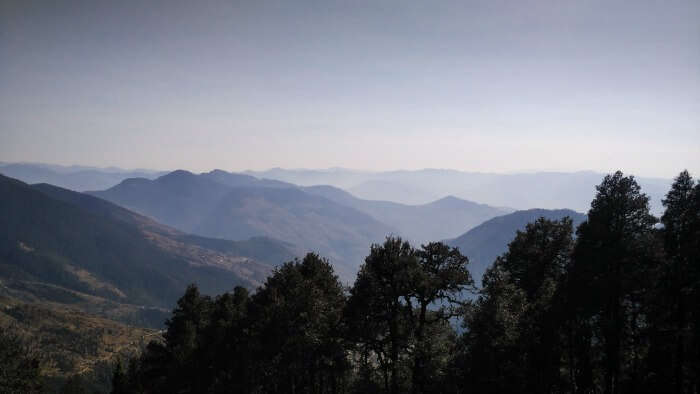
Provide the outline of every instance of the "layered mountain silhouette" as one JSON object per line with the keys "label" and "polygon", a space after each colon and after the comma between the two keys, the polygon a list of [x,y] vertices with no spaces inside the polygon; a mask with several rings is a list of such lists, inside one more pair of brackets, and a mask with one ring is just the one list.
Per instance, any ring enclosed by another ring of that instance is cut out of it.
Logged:
{"label": "layered mountain silhouette", "polygon": [[0,176],[0,267],[0,285],[3,294],[59,302],[74,302],[92,298],[145,307],[170,307],[188,284],[195,282],[207,293],[215,294],[230,290],[237,284],[254,289],[264,280],[274,265],[294,257],[289,245],[275,240],[259,238],[238,242],[234,242],[189,235],[98,198],[45,184],[29,185],[14,179]]}
{"label": "layered mountain silhouette", "polygon": [[282,240],[295,245],[299,254],[309,251],[315,251],[331,259],[344,279],[351,279],[367,252],[370,244],[382,241],[386,235],[397,232],[397,230],[356,209],[304,191],[293,185],[218,170],[198,175],[182,170],[178,170],[153,180],[143,179],[129,179],[107,190],[91,194],[153,218],[158,221],[186,232],[208,237],[236,240],[259,236],[264,236]]}
{"label": "layered mountain silhouette", "polygon": [[[460,198],[496,206],[509,207],[522,210],[537,207],[552,209],[565,207],[579,211],[586,211],[595,195],[595,187],[606,174],[590,171],[566,172],[531,172],[508,174],[469,172],[445,169],[404,170],[373,172],[336,168],[324,170],[310,169],[284,169],[276,168],[264,171],[246,171],[250,175],[280,180],[306,186],[325,184],[342,188],[363,199],[385,200],[408,204],[423,204],[428,203],[439,197],[451,195]],[[662,211],[661,200],[672,183],[671,179],[639,177],[637,179],[644,193],[649,194],[652,212],[658,214]]]}
{"label": "layered mountain silhouette", "polygon": [[46,183],[76,191],[99,190],[113,186],[125,179],[140,177],[152,179],[164,174],[162,171],[146,170],[128,170],[117,168],[100,168],[81,166],[63,166],[38,163],[0,163],[0,174],[17,179],[30,184],[41,183]]}
{"label": "layered mountain silhouette", "polygon": [[232,187],[249,187],[253,186],[258,187],[264,187],[283,188],[296,187],[296,185],[286,182],[264,178],[260,179],[246,174],[232,173],[216,169],[206,173],[199,175],[203,178],[211,180]]}
{"label": "layered mountain silhouette", "polygon": [[437,200],[445,195],[442,190],[437,190],[417,184],[413,184],[408,182],[399,182],[391,180],[379,179],[369,179],[346,189],[353,194],[367,200],[376,200],[397,202],[409,205],[419,205],[428,203]]}
{"label": "layered mountain silhouette", "polygon": [[574,231],[579,224],[586,220],[586,215],[569,209],[550,210],[542,209],[531,209],[519,211],[493,218],[477,226],[456,238],[446,241],[450,246],[459,247],[460,251],[469,258],[470,271],[477,284],[481,284],[481,278],[486,269],[491,265],[496,258],[507,251],[508,244],[513,240],[517,231],[524,230],[527,224],[535,221],[541,217],[552,220],[558,220],[568,216],[573,220]]}
{"label": "layered mountain silhouette", "polygon": [[304,187],[307,192],[325,197],[336,202],[349,206],[363,212],[392,227],[398,229],[399,235],[417,244],[448,238],[460,233],[496,216],[512,212],[513,211],[505,208],[498,208],[461,199],[451,196],[445,197],[427,204],[415,205],[409,205],[385,201],[366,200],[358,198],[343,190],[332,186],[325,185]]}
{"label": "layered mountain silhouette", "polygon": [[[498,207],[511,207],[517,209],[526,209],[536,206],[549,209],[565,207],[584,212],[595,194],[595,188],[604,174],[590,171],[568,172],[534,172],[507,174],[468,172],[444,169],[405,170],[373,172],[340,168],[322,169],[289,169],[276,168],[264,171],[248,171],[243,174],[233,174],[222,171],[209,172],[209,179],[233,186],[251,183],[246,177],[255,177],[272,187],[277,179],[279,187],[284,187],[293,184],[302,186],[331,185],[350,192],[359,199],[389,201],[412,205],[426,204],[445,196],[453,196]],[[103,190],[111,187],[126,179],[137,178],[153,179],[166,173],[161,171],[147,170],[127,170],[116,168],[100,168],[80,166],[61,166],[38,163],[0,163],[0,173],[30,183],[47,183],[77,191]],[[639,177],[638,181],[644,192],[650,196],[652,212],[658,214],[662,211],[661,200],[670,186],[671,179]]]}

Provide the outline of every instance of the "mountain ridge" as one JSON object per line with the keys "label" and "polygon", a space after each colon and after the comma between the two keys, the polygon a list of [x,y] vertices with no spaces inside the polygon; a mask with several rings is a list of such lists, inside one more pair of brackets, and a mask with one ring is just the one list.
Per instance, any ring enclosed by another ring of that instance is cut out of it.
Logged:
{"label": "mountain ridge", "polygon": [[[229,290],[237,283],[252,288],[258,287],[273,266],[235,253],[238,245],[230,242],[228,252],[209,249],[189,241],[188,235],[98,198],[45,184],[31,186],[14,179],[0,176],[1,203],[0,209],[5,225],[0,228],[0,277],[5,281],[41,282],[120,302],[169,307],[191,281],[199,282],[205,292],[214,294]],[[244,242],[241,247],[251,247]]]}
{"label": "mountain ridge", "polygon": [[329,185],[315,185],[302,188],[311,193],[317,194],[367,213],[378,220],[398,229],[400,235],[415,243],[423,243],[452,237],[465,231],[493,217],[508,213],[513,211],[505,208],[498,208],[458,198],[454,196],[447,196],[425,204],[404,204],[388,201],[368,200],[357,198],[349,192]]}
{"label": "mountain ridge", "polygon": [[266,236],[295,244],[297,255],[310,251],[321,253],[335,262],[346,279],[350,279],[362,261],[371,243],[381,241],[388,234],[397,231],[362,212],[322,197],[310,194],[293,185],[277,181],[262,180],[245,175],[229,174],[219,170],[200,174],[179,170],[149,181],[125,181],[107,190],[89,193],[123,206],[185,232],[203,236],[234,240],[260,236]]}
{"label": "mountain ridge", "polygon": [[62,166],[39,163],[0,163],[0,174],[21,180],[29,184],[47,183],[72,190],[81,192],[89,190],[99,190],[113,186],[125,179],[142,177],[143,178],[152,179],[165,173],[161,171],[141,169],[128,170],[117,168],[102,168],[83,166]]}
{"label": "mountain ridge", "polygon": [[[337,170],[332,172],[321,170],[298,170],[272,169],[263,171],[245,171],[246,174],[290,182],[303,186],[326,184],[352,191],[359,198],[377,199],[409,204],[426,203],[448,195],[453,195],[463,199],[482,202],[494,207],[508,207],[521,210],[537,207],[548,209],[568,208],[580,211],[588,211],[590,201],[595,197],[595,187],[606,174],[595,171],[544,171],[513,173],[470,172],[450,169],[436,169],[377,171]],[[673,180],[669,179],[654,177],[636,177],[644,192],[650,196],[652,212],[659,215],[663,210],[661,201]],[[366,181],[382,181],[382,188],[372,189],[357,188]],[[405,195],[401,190],[406,187],[418,190],[415,195]],[[398,188],[390,187],[397,184]]]}
{"label": "mountain ridge", "polygon": [[496,258],[507,251],[508,244],[512,241],[518,231],[522,231],[528,223],[534,222],[541,217],[551,220],[559,220],[568,216],[573,220],[574,233],[577,226],[586,219],[586,215],[570,209],[560,209],[554,210],[535,208],[533,209],[516,211],[512,213],[493,218],[471,229],[458,237],[445,240],[448,245],[459,248],[462,254],[469,258],[469,269],[476,282],[480,283],[483,274]]}

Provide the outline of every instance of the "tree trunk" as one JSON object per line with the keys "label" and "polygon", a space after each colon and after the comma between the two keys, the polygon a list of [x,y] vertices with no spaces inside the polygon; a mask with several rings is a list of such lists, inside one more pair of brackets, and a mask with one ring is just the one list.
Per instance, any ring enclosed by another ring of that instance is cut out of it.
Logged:
{"label": "tree trunk", "polygon": [[390,325],[391,349],[390,355],[391,367],[391,394],[399,394],[398,378],[399,364],[398,366],[399,352],[399,332],[397,311],[392,312],[392,317]]}
{"label": "tree trunk", "polygon": [[414,362],[412,374],[412,392],[415,394],[423,393],[425,391],[423,386],[424,384],[424,379],[422,378],[424,363],[424,354],[422,349],[424,337],[424,330],[426,318],[427,307],[427,303],[421,303],[418,323],[416,331],[416,349],[414,357]]}
{"label": "tree trunk", "polygon": [[675,388],[675,393],[680,394],[683,392],[684,382],[683,370],[684,364],[684,340],[685,318],[685,313],[683,296],[682,291],[678,290],[677,322],[676,335],[676,356],[674,372]]}

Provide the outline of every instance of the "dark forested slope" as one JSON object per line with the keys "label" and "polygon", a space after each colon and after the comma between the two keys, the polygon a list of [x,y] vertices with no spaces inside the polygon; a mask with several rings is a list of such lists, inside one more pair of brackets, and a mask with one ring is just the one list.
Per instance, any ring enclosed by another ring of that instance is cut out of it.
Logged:
{"label": "dark forested slope", "polygon": [[[271,266],[250,258],[254,253],[238,254],[242,251],[250,252],[260,240],[237,243],[191,237],[110,203],[90,196],[47,185],[31,186],[7,177],[0,177],[0,274],[4,286],[35,284],[56,287],[126,303],[154,306],[169,306],[189,283],[198,282],[207,292],[216,293],[229,290],[237,283],[251,288],[257,286],[269,272]],[[274,243],[268,263],[276,263],[275,259],[283,256],[292,257],[291,252],[284,253],[285,245]],[[264,249],[258,249],[257,258],[266,261]]]}
{"label": "dark forested slope", "polygon": [[486,268],[494,261],[496,257],[504,253],[518,230],[524,230],[527,224],[535,221],[541,217],[551,220],[558,220],[567,216],[571,218],[575,227],[586,219],[585,215],[569,209],[552,210],[542,209],[532,209],[528,210],[518,211],[509,214],[493,218],[468,231],[460,236],[446,242],[451,246],[459,248],[461,252],[470,259],[470,271],[478,283]]}

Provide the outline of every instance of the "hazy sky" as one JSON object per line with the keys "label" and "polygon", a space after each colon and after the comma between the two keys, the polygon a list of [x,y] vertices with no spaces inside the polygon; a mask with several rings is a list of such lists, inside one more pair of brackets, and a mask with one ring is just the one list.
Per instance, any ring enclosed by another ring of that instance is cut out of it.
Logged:
{"label": "hazy sky", "polygon": [[346,167],[368,169],[452,168],[471,171],[619,169],[645,176],[672,176],[685,167],[700,176],[700,0],[675,1],[291,1],[206,2],[194,1],[4,1],[0,1],[0,161],[37,161],[63,164],[203,170],[218,168],[237,170],[276,167]]}

